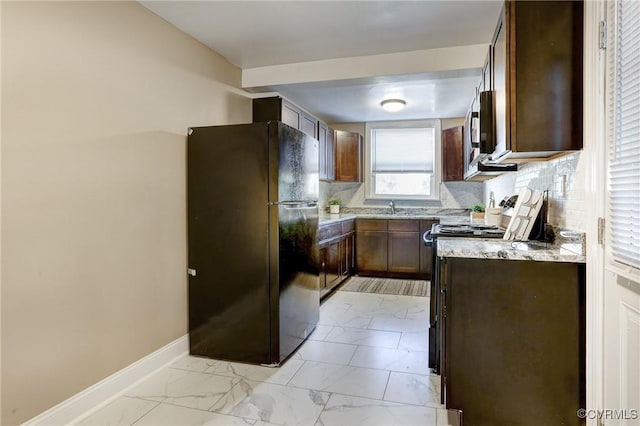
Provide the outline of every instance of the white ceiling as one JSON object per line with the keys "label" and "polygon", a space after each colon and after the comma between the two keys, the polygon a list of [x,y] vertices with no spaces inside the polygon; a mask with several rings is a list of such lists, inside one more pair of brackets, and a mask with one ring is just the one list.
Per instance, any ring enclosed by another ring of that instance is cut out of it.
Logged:
{"label": "white ceiling", "polygon": [[[192,36],[243,69],[337,58],[342,58],[489,43],[502,5],[502,1],[450,1],[283,1],[144,1],[140,3],[186,33]],[[465,73],[386,76],[382,78],[334,81],[325,83],[307,83],[285,84],[272,88],[314,114],[331,122],[340,122],[464,116],[481,72],[476,68]],[[390,117],[379,110],[379,93],[390,91],[401,92],[407,101],[407,109]]]}
{"label": "white ceiling", "polygon": [[[311,83],[284,85],[277,87],[279,93],[321,116],[328,123],[421,119],[434,118],[448,118],[464,116],[479,80],[478,74],[472,71],[465,73],[448,73],[452,76],[446,78],[427,74],[418,74],[388,78],[348,80],[326,83]],[[406,107],[402,112],[390,113],[380,107],[381,99],[399,98],[406,101]]]}

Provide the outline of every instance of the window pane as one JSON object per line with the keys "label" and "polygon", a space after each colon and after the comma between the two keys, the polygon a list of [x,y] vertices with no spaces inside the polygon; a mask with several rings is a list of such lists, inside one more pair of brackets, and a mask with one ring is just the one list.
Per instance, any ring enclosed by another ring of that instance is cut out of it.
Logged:
{"label": "window pane", "polygon": [[609,71],[615,79],[615,102],[613,106],[614,118],[614,132],[613,147],[609,164],[609,210],[612,254],[615,260],[636,268],[640,268],[640,62],[638,54],[640,50],[640,4],[636,1],[620,1],[617,5],[618,24],[615,53],[615,74]]}
{"label": "window pane", "polygon": [[374,175],[375,195],[397,195],[420,196],[426,196],[430,195],[430,186],[431,174],[427,173],[377,173]]}
{"label": "window pane", "polygon": [[434,142],[434,128],[417,128],[399,129],[395,128],[393,129],[375,129],[372,131],[373,147],[373,172],[386,171],[402,171],[433,172]]}

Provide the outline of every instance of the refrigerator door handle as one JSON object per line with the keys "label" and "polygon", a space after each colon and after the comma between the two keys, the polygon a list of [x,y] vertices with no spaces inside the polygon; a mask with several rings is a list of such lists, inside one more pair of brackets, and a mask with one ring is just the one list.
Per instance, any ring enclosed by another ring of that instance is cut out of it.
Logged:
{"label": "refrigerator door handle", "polygon": [[271,206],[282,206],[287,209],[315,209],[318,207],[318,203],[315,201],[287,201],[283,202],[269,202],[268,205]]}

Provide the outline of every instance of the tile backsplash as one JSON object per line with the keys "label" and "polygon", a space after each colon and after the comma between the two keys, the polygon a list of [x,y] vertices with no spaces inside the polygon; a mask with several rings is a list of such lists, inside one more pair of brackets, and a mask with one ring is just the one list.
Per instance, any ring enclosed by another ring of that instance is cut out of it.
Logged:
{"label": "tile backsplash", "polygon": [[[542,191],[549,190],[548,221],[556,227],[584,232],[586,228],[586,219],[584,213],[586,206],[586,164],[581,159],[581,152],[576,152],[549,161],[525,163],[520,163],[518,172],[508,173],[484,182],[449,182],[440,184],[441,201],[417,202],[401,201],[397,202],[398,207],[438,208],[470,208],[473,204],[480,203],[488,204],[489,194],[493,191],[497,205],[502,198],[519,193],[522,188],[528,187]],[[329,198],[340,198],[344,206],[354,208],[369,207],[387,207],[387,201],[365,200],[363,185],[358,183],[339,183],[322,181],[320,185],[320,205],[323,210],[326,206]],[[564,195],[561,189],[562,182],[564,186]]]}
{"label": "tile backsplash", "polygon": [[[460,208],[469,209],[473,204],[482,203],[484,194],[483,193],[484,188],[482,182],[447,182],[440,185],[440,201],[404,201],[400,200],[396,202],[398,207],[413,208]],[[320,195],[319,199],[321,208],[326,207],[327,201],[331,198],[337,198],[341,200],[344,206],[348,207],[357,208],[386,207],[389,200],[366,200],[365,197],[364,185],[359,183],[342,183],[321,181],[320,186]]]}
{"label": "tile backsplash", "polygon": [[549,190],[548,214],[549,223],[560,228],[585,232],[586,226],[584,211],[586,207],[586,197],[585,182],[586,176],[585,163],[580,161],[582,152],[576,152],[545,162],[520,163],[518,173],[506,173],[501,176],[484,182],[485,202],[488,202],[490,191],[495,193],[496,206],[502,198],[509,195],[518,194],[520,190],[526,187],[542,191]]}

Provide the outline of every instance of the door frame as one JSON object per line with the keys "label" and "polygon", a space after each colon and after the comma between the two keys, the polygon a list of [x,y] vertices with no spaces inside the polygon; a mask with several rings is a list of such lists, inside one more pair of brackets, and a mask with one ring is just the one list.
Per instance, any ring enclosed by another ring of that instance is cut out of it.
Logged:
{"label": "door frame", "polygon": [[[606,217],[606,192],[607,170],[606,141],[606,100],[605,96],[606,68],[606,51],[600,47],[600,22],[606,21],[606,1],[585,1],[584,6],[584,120],[583,128],[584,142],[583,160],[591,173],[586,175],[585,183],[586,201],[588,216],[586,234],[586,278],[586,405],[585,409],[594,410],[604,409],[604,272],[605,252],[604,245],[599,242],[599,219]],[[587,425],[597,426],[597,419],[587,418]]]}

